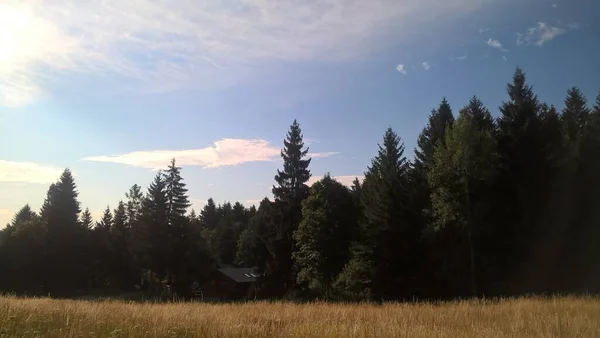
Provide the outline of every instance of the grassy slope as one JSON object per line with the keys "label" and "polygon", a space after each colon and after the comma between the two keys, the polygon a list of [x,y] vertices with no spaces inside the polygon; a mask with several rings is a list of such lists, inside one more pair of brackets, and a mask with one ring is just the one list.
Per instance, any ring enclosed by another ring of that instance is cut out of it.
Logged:
{"label": "grassy slope", "polygon": [[146,304],[111,301],[94,302],[44,299],[22,299],[11,297],[0,297],[0,337],[123,337],[317,337],[595,337],[600,337],[600,298],[568,298],[507,300],[498,302],[474,301],[452,302],[439,305],[422,304],[350,305],[321,303],[300,305],[285,303],[252,303],[233,305],[185,304]]}

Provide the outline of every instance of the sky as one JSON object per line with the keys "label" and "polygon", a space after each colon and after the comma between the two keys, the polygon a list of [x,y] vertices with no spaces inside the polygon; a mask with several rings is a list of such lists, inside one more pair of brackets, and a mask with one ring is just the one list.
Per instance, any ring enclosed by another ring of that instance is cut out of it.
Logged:
{"label": "sky", "polygon": [[412,158],[417,136],[425,125],[430,112],[446,96],[456,113],[475,94],[495,115],[506,96],[505,88],[517,66],[522,67],[540,99],[561,109],[567,88],[578,86],[592,103],[600,90],[600,24],[594,13],[600,12],[600,0],[235,0],[104,0],[0,0],[0,221],[4,226],[18,209],[28,202],[36,210],[41,207],[49,185],[68,167],[74,172],[82,208],[89,208],[96,220],[108,204],[114,209],[131,185],[140,184],[145,190],[158,169],[165,168],[174,156],[188,187],[193,208],[199,211],[210,196],[217,202],[239,201],[249,206],[270,195],[275,173],[281,167],[280,150],[290,124],[297,118],[309,148],[313,181],[328,173],[347,184],[364,174],[387,127],[391,126],[403,140],[408,158]]}

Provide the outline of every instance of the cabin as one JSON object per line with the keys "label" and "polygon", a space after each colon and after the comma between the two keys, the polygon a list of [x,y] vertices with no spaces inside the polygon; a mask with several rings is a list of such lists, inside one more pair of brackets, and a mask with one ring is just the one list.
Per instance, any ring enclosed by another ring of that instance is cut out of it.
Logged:
{"label": "cabin", "polygon": [[208,301],[223,301],[250,300],[256,298],[256,285],[259,275],[254,268],[236,268],[231,267],[216,269],[209,279],[201,287],[203,300]]}

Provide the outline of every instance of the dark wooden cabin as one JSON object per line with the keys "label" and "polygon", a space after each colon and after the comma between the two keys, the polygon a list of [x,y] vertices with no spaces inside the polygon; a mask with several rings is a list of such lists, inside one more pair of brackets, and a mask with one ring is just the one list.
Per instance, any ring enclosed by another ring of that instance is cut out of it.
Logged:
{"label": "dark wooden cabin", "polygon": [[222,301],[245,300],[255,299],[256,293],[256,282],[259,276],[255,269],[251,268],[221,268],[216,270],[211,277],[202,286],[203,299],[207,301]]}

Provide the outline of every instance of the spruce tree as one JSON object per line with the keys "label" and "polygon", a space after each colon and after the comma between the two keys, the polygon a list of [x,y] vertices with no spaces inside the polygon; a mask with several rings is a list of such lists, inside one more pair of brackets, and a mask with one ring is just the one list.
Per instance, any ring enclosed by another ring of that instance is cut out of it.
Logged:
{"label": "spruce tree", "polygon": [[143,198],[144,197],[140,186],[136,184],[134,184],[125,195],[127,199],[126,207],[127,219],[127,226],[130,228],[134,226],[139,220],[142,206]]}
{"label": "spruce tree", "polygon": [[499,160],[499,174],[496,184],[495,204],[496,248],[501,253],[494,262],[490,262],[497,274],[493,279],[506,281],[514,285],[525,282],[524,272],[534,267],[535,263],[520,264],[530,253],[529,244],[535,241],[535,234],[540,232],[543,225],[541,215],[545,201],[546,194],[543,189],[548,186],[548,177],[539,174],[546,171],[548,163],[545,157],[540,115],[541,106],[531,86],[528,85],[524,72],[518,68],[515,72],[512,83],[508,84],[507,89],[509,100],[503,103],[500,109],[501,114],[497,121],[498,125],[497,137]]}
{"label": "spruce tree", "polygon": [[201,211],[199,216],[199,220],[202,227],[208,230],[213,230],[217,228],[219,217],[217,210],[217,206],[212,198],[209,198],[207,203]]}
{"label": "spruce tree", "polygon": [[272,262],[266,264],[273,268],[266,270],[264,277],[271,280],[273,290],[281,295],[287,292],[293,285],[295,278],[293,274],[292,265],[293,240],[292,235],[297,228],[301,218],[301,204],[308,194],[308,188],[307,183],[311,176],[309,168],[311,159],[306,157],[309,149],[304,147],[303,136],[298,122],[294,120],[284,141],[284,146],[281,152],[281,156],[283,160],[283,170],[278,170],[275,178],[276,184],[272,189],[276,205],[281,211],[283,218],[268,243],[269,251],[272,255]]}
{"label": "spruce tree", "polygon": [[85,261],[85,229],[81,228],[79,221],[80,205],[77,199],[78,194],[71,170],[65,169],[57,183],[50,186],[41,211],[41,219],[46,228],[47,261],[44,282],[49,292],[59,294],[69,294],[86,284],[84,271],[87,265]]}
{"label": "spruce tree", "polygon": [[164,174],[166,198],[167,198],[167,219],[169,224],[172,225],[182,220],[185,216],[187,209],[190,205],[187,194],[188,190],[186,188],[180,173],[181,168],[176,166],[174,158],[170,164]]}
{"label": "spruce tree", "polygon": [[410,204],[408,181],[408,163],[403,154],[404,146],[399,136],[389,127],[384,136],[383,145],[379,146],[378,154],[373,160],[365,176],[361,198],[363,214],[360,224],[360,238],[353,246],[351,259],[340,276],[338,283],[350,293],[354,295],[369,295],[375,300],[398,298],[413,292],[413,280],[417,269],[414,258],[416,244],[420,235],[417,227],[410,220],[409,210]]}
{"label": "spruce tree", "polygon": [[88,208],[87,207],[81,215],[80,220],[81,227],[87,230],[91,230],[93,227],[93,220],[90,212]]}

